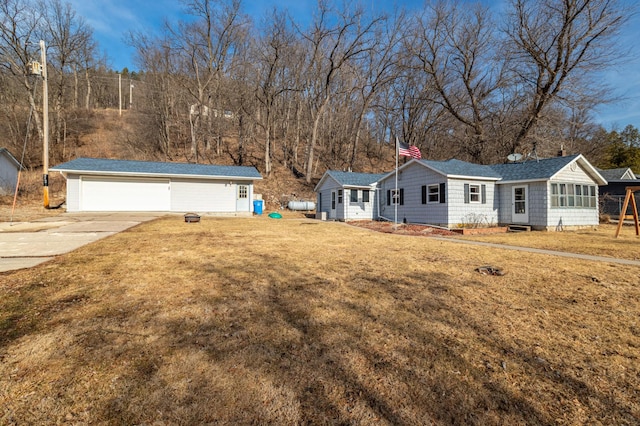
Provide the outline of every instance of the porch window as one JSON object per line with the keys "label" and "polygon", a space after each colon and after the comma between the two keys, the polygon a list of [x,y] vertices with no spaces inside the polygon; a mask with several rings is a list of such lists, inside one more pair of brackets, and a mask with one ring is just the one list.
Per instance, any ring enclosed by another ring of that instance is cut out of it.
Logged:
{"label": "porch window", "polygon": [[597,208],[597,192],[595,185],[584,185],[569,183],[551,183],[550,190],[550,199],[552,208]]}
{"label": "porch window", "polygon": [[370,191],[368,190],[363,190],[362,193],[362,201],[363,203],[367,203],[370,202]]}
{"label": "porch window", "polygon": [[358,190],[356,190],[352,189],[351,191],[350,189],[350,202],[353,203],[357,203],[358,201]]}

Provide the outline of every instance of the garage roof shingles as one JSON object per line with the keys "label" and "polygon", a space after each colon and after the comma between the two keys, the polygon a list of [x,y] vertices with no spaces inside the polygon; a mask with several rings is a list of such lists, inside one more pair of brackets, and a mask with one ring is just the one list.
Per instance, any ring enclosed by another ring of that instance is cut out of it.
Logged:
{"label": "garage roof shingles", "polygon": [[235,178],[263,179],[261,175],[254,167],[241,166],[212,165],[177,163],[122,160],[86,158],[79,158],[53,167],[49,170],[71,173],[81,173],[117,175],[144,175],[167,176],[191,176]]}

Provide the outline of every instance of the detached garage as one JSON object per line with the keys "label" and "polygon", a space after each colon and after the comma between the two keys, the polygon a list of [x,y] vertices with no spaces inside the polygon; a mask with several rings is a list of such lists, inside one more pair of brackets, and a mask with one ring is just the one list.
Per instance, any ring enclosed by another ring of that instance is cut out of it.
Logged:
{"label": "detached garage", "polygon": [[251,215],[253,207],[253,181],[263,179],[259,172],[253,167],[208,165],[84,158],[79,158],[49,169],[62,173],[67,181],[67,212],[88,211],[156,211],[237,214]]}

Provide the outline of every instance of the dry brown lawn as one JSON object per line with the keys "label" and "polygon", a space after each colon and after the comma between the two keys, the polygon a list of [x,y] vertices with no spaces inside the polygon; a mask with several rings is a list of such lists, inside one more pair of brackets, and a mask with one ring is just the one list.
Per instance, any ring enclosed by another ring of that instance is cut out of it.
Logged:
{"label": "dry brown lawn", "polygon": [[[342,224],[304,220],[238,219],[203,218],[202,223],[188,224],[175,217],[144,224],[29,270],[0,274],[0,424],[395,424],[543,424],[587,424],[628,425],[640,423],[640,268],[464,245],[431,238],[382,234]],[[504,269],[505,276],[484,276],[473,270],[486,263]]]}
{"label": "dry brown lawn", "polygon": [[602,224],[596,229],[556,232],[520,232],[467,236],[463,238],[472,240],[551,250],[572,252],[597,256],[614,257],[635,260],[640,260],[640,237],[636,235],[634,226],[624,225],[620,232],[619,237],[615,238],[617,224]]}

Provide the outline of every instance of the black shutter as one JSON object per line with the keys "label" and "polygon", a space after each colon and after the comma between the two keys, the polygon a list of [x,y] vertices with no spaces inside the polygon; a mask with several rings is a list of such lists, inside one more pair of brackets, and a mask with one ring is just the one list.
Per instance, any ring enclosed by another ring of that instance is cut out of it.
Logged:
{"label": "black shutter", "polygon": [[387,204],[388,206],[391,205],[391,191],[389,190],[387,190]]}
{"label": "black shutter", "polygon": [[464,184],[464,203],[466,204],[470,203],[469,186],[469,184]]}
{"label": "black shutter", "polygon": [[404,190],[405,189],[401,188],[399,190],[400,199],[399,203],[400,205],[404,205]]}
{"label": "black shutter", "polygon": [[445,203],[445,183],[440,183],[439,188],[439,203]]}
{"label": "black shutter", "polygon": [[481,186],[481,200],[482,204],[486,204],[486,186],[487,185],[483,184]]}
{"label": "black shutter", "polygon": [[422,189],[422,204],[427,204],[427,186],[425,185],[423,185],[421,189]]}

